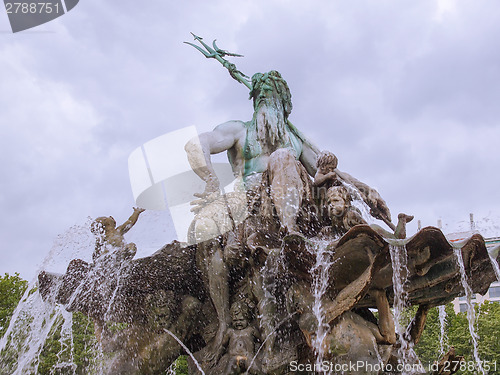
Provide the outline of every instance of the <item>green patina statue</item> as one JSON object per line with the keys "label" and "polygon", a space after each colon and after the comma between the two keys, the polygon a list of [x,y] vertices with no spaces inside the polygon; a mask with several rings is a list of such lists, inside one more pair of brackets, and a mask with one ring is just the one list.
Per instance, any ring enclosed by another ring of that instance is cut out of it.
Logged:
{"label": "green patina statue", "polygon": [[[244,84],[250,89],[250,97],[253,101],[254,113],[251,121],[231,121],[218,125],[210,132],[203,133],[186,144],[185,148],[191,168],[206,184],[204,192],[195,196],[202,198],[194,203],[205,205],[219,193],[220,184],[211,162],[211,155],[226,151],[235,176],[241,183],[241,189],[252,195],[264,186],[269,200],[277,215],[282,229],[286,232],[293,234],[301,234],[297,221],[304,203],[314,195],[309,177],[317,174],[317,162],[319,150],[287,120],[292,110],[291,94],[288,85],[279,72],[255,73],[250,81],[232,64],[225,60],[223,56],[239,56],[220,49],[214,44],[212,49],[201,38],[193,34],[196,40],[205,47],[207,51],[189,42],[208,58],[215,58],[229,70],[231,77]],[[206,252],[203,267],[209,281],[211,297],[219,317],[219,329],[215,345],[220,346],[229,323],[229,300],[227,258],[220,244],[214,243]],[[377,191],[346,173],[334,168],[336,177],[354,187],[365,202],[371,207],[373,215],[390,222],[390,210]]]}
{"label": "green patina statue", "polygon": [[[263,172],[269,172],[272,200],[276,207],[281,225],[291,231],[297,231],[296,220],[302,199],[305,194],[301,174],[313,176],[317,173],[316,163],[320,151],[292,125],[288,119],[292,109],[291,95],[288,85],[279,72],[273,70],[267,73],[255,73],[249,83],[244,74],[222,57],[227,56],[241,56],[218,49],[215,43],[213,49],[204,43],[201,38],[193,34],[196,40],[200,42],[208,52],[191,43],[208,58],[217,58],[230,72],[231,76],[251,89],[249,98],[253,100],[254,112],[253,119],[247,122],[239,121],[230,121],[216,126],[213,131],[202,134],[188,143],[185,147],[188,155],[188,159],[193,169],[206,183],[205,191],[200,196],[205,197],[220,189],[219,182],[212,165],[210,155],[226,151],[235,176],[242,179],[246,190],[255,189],[261,181]],[[361,182],[346,173],[334,168],[338,178],[354,186],[372,210],[372,215],[390,222],[391,218],[389,208],[376,190]]]}

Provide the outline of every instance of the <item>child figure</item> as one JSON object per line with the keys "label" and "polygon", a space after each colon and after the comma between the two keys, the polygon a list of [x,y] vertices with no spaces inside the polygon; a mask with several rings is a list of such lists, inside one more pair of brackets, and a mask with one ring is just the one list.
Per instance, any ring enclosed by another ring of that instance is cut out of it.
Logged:
{"label": "child figure", "polygon": [[261,372],[257,360],[253,361],[256,352],[255,347],[255,343],[261,340],[259,331],[253,326],[249,325],[248,318],[248,307],[244,302],[239,301],[232,304],[230,311],[233,326],[226,331],[218,357],[220,359],[226,350],[229,358],[227,367],[225,373],[227,375],[247,373],[252,374],[257,374]]}
{"label": "child figure", "polygon": [[316,164],[317,170],[313,183],[313,196],[317,199],[315,199],[317,207],[318,216],[326,225],[330,220],[330,215],[328,211],[328,190],[333,187],[341,185],[335,170],[338,164],[338,159],[334,154],[328,151],[322,151],[318,157]]}
{"label": "child figure", "polygon": [[337,177],[335,170],[338,164],[338,160],[336,156],[332,153],[328,151],[324,151],[320,153],[316,164],[317,168],[317,171],[315,175],[313,185],[317,187],[322,186],[327,190],[331,187],[340,185],[340,182]]}
{"label": "child figure", "polygon": [[351,204],[351,198],[347,190],[344,186],[335,186],[328,189],[326,199],[329,216],[334,234],[338,234],[342,235],[354,226],[362,224],[366,224],[366,222],[363,218],[359,210]]}
{"label": "child figure", "polygon": [[91,232],[98,236],[94,253],[92,258],[94,262],[101,256],[115,249],[121,251],[124,258],[129,259],[133,258],[136,252],[136,245],[132,243],[127,244],[124,238],[124,234],[128,232],[136,223],[140,214],[145,210],[141,208],[134,207],[134,212],[125,223],[117,227],[115,219],[111,216],[107,217],[99,217],[92,223]]}

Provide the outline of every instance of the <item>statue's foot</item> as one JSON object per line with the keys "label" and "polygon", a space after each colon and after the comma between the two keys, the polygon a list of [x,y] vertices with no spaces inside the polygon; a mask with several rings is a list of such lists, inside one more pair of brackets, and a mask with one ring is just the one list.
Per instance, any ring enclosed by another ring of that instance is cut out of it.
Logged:
{"label": "statue's foot", "polygon": [[414,218],[414,216],[413,215],[409,215],[402,213],[401,212],[398,216],[398,220],[401,221],[405,222],[403,223],[408,223],[412,221]]}

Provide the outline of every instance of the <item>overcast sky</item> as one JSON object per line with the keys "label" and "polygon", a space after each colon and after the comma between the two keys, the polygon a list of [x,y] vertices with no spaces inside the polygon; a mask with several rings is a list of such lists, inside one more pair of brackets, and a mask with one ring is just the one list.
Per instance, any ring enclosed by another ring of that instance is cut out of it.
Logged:
{"label": "overcast sky", "polygon": [[[127,162],[129,153],[146,142],[173,130],[194,125],[202,132],[230,119],[250,120],[253,111],[247,89],[230,78],[221,65],[181,42],[192,40],[190,30],[210,42],[215,38],[220,47],[246,56],[232,61],[247,75],[278,69],[291,87],[294,108],[289,119],[320,148],[333,151],[339,157],[339,168],[378,189],[396,217],[400,211],[415,215],[426,227],[442,219],[445,232],[467,229],[469,213],[474,213],[480,227],[489,235],[500,235],[499,165],[500,117],[500,3],[496,1],[459,0],[309,1],[113,1],[82,0],[72,11],[52,22],[24,32],[12,34],[5,11],[0,11],[0,80],[1,220],[0,274],[19,272],[26,279],[34,277],[57,236],[98,216],[113,215],[121,224],[128,216],[134,203],[129,181]],[[416,230],[416,219],[408,230],[412,235]],[[147,230],[143,224],[132,230]]]}

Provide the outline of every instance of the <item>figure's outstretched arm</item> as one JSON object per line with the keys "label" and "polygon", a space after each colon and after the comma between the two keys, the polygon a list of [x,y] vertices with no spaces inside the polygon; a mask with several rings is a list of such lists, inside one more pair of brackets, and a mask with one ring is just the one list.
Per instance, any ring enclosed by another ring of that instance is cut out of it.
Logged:
{"label": "figure's outstretched arm", "polygon": [[145,211],[145,209],[136,207],[134,207],[134,211],[133,213],[126,222],[125,222],[120,226],[117,229],[121,235],[123,235],[129,231],[135,224],[137,221],[140,214],[141,213]]}
{"label": "figure's outstretched arm", "polygon": [[219,190],[220,184],[212,164],[210,155],[219,153],[231,149],[235,144],[244,128],[244,123],[239,121],[230,121],[216,127],[213,131],[204,133],[190,140],[185,146],[185,150],[187,154],[188,160],[193,170],[206,184],[205,190],[200,196],[206,196],[214,192]]}

